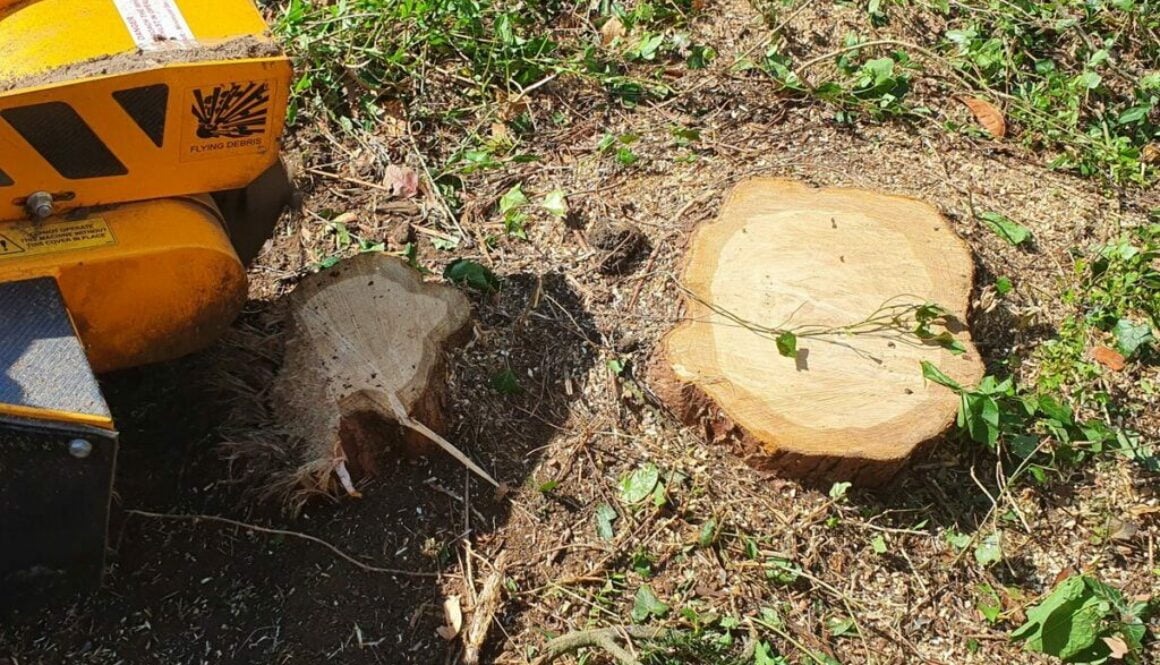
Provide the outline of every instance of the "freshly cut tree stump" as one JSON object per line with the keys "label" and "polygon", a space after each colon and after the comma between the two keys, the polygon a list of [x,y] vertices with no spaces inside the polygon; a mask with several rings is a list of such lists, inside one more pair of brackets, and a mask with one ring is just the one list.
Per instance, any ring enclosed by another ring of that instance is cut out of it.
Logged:
{"label": "freshly cut tree stump", "polygon": [[297,478],[300,485],[329,492],[337,484],[351,494],[357,494],[351,478],[375,473],[379,456],[394,442],[402,441],[411,452],[428,450],[432,440],[493,483],[490,477],[434,432],[444,427],[443,401],[446,376],[444,357],[447,347],[468,330],[471,306],[463,294],[453,287],[422,282],[420,274],[396,258],[368,252],[303,279],[289,298],[290,328],[284,363],[272,388],[272,404],[288,437],[303,449]]}
{"label": "freshly cut tree stump", "polygon": [[[856,189],[815,189],[790,180],[758,179],[737,185],[716,220],[700,227],[692,238],[681,284],[686,291],[686,319],[663,339],[650,369],[654,391],[687,423],[703,425],[710,440],[731,440],[753,466],[814,482],[853,481],[864,486],[879,486],[890,480],[917,448],[943,434],[954,420],[960,400],[952,390],[924,379],[921,361],[927,361],[965,386],[979,381],[984,369],[964,324],[973,277],[971,252],[934,208],[917,200]],[[816,332],[847,327],[868,318],[886,304],[907,307],[933,301],[949,312],[942,327],[967,349],[960,355],[915,335],[908,325],[861,326],[857,332]],[[796,358],[780,355],[775,340],[781,330],[798,330]]]}

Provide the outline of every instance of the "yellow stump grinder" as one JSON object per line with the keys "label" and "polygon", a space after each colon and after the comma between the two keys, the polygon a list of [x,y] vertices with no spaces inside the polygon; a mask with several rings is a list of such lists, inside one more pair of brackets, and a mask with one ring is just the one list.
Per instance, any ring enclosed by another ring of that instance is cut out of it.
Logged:
{"label": "yellow stump grinder", "polygon": [[102,569],[118,434],[94,374],[171,359],[206,346],[229,325],[247,298],[246,265],[272,231],[290,190],[278,154],[292,71],[251,0],[0,0],[0,588],[99,578]]}

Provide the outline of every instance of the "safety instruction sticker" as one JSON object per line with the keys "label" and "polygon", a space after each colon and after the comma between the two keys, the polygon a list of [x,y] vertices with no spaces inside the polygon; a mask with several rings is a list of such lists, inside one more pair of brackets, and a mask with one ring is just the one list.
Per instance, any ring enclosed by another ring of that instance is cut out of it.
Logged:
{"label": "safety instruction sticker", "polygon": [[0,260],[25,258],[39,255],[105,246],[116,244],[116,240],[106,221],[99,218],[90,218],[85,220],[8,224],[0,225]]}
{"label": "safety instruction sticker", "polygon": [[161,50],[173,47],[174,43],[190,42],[194,41],[194,36],[184,16],[174,0],[113,0],[131,35],[138,47],[144,50]]}

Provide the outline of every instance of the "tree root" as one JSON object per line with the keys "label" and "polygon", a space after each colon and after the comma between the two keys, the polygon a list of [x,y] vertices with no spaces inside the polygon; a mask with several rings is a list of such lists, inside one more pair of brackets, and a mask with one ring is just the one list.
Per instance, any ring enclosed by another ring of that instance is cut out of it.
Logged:
{"label": "tree root", "polygon": [[641,665],[635,656],[615,641],[619,638],[652,641],[665,639],[671,635],[671,631],[659,628],[648,628],[636,626],[619,626],[610,628],[576,631],[550,640],[545,647],[545,653],[533,661],[532,665],[548,665],[563,655],[582,648],[599,647],[608,653],[621,665]]}

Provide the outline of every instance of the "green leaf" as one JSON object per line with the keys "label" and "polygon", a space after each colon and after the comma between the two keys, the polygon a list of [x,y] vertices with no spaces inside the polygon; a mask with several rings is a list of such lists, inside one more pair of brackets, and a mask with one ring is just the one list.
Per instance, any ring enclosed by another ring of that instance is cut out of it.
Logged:
{"label": "green leaf", "polygon": [[945,541],[957,550],[961,551],[970,545],[972,539],[970,535],[961,533],[954,529],[949,529],[944,536]]}
{"label": "green leaf", "polygon": [[715,542],[717,535],[717,528],[718,524],[716,518],[711,518],[705,522],[699,532],[698,543],[702,548],[706,548],[710,546]]}
{"label": "green leaf", "polygon": [[523,193],[521,184],[517,183],[508,190],[501,198],[499,204],[499,208],[500,212],[505,214],[528,204],[528,197]]}
{"label": "green leaf", "polygon": [[667,604],[659,600],[649,585],[645,584],[640,587],[635,596],[633,608],[631,614],[633,621],[637,623],[642,623],[652,617],[661,618],[665,616],[669,612],[670,608]]}
{"label": "green leaf", "polygon": [[565,192],[561,189],[556,189],[547,194],[544,198],[541,204],[549,213],[556,217],[561,218],[567,214],[568,210],[568,206]]}
{"label": "green leaf", "polygon": [[617,150],[616,157],[617,162],[625,166],[629,166],[635,163],[639,160],[638,156],[628,147],[622,147]]}
{"label": "green leaf", "polygon": [[836,482],[831,487],[829,491],[829,497],[837,501],[845,498],[852,483],[850,482]]}
{"label": "green leaf", "polygon": [[516,395],[523,391],[514,372],[509,367],[503,371],[493,375],[490,382],[493,389],[504,395]]}
{"label": "green leaf", "polygon": [[652,495],[659,483],[660,477],[658,468],[651,462],[630,473],[621,479],[620,498],[625,504],[632,505],[640,503]]}
{"label": "green leaf", "polygon": [[832,637],[839,637],[852,631],[855,625],[853,619],[838,617],[830,617],[826,622],[826,626]]}
{"label": "green leaf", "polygon": [[1147,323],[1136,324],[1127,319],[1119,319],[1113,328],[1112,332],[1117,341],[1117,348],[1125,357],[1129,357],[1136,353],[1142,346],[1146,347],[1152,344],[1154,340],[1151,328]]}
{"label": "green leaf", "polygon": [[1061,583],[1037,605],[1026,612],[1027,622],[1011,634],[1014,641],[1026,641],[1026,649],[1053,655],[1066,661],[1083,653],[1093,647],[1104,646],[1102,642],[1097,643],[1102,621],[1112,610],[1109,604],[1096,593],[1085,576],[1073,575]]}
{"label": "green leaf", "polygon": [[801,568],[790,559],[778,556],[774,556],[767,559],[766,564],[766,574],[767,578],[782,584],[792,584],[797,581],[800,576]]}
{"label": "green leaf", "polygon": [[1002,538],[1000,532],[996,531],[987,535],[976,547],[974,553],[974,557],[979,564],[985,567],[994,564],[1001,560],[1003,555],[1002,548]]}
{"label": "green leaf", "polygon": [[551,480],[540,485],[539,491],[546,494],[552,492],[558,487],[559,483],[557,480]]}
{"label": "green leaf", "polygon": [[1002,603],[1000,598],[991,585],[983,583],[977,586],[978,597],[976,603],[976,607],[989,623],[996,623],[999,619],[1002,613]]}
{"label": "green leaf", "polygon": [[789,661],[782,656],[776,654],[775,649],[765,642],[761,641],[756,643],[754,647],[754,658],[753,665],[789,665]]}
{"label": "green leaf", "polygon": [[875,553],[881,555],[886,553],[888,549],[884,536],[880,534],[872,538],[871,547]]}
{"label": "green leaf", "polygon": [[995,283],[996,292],[1001,296],[1007,295],[1009,293],[1013,290],[1013,285],[1010,279],[1004,276],[1000,276]]}
{"label": "green leaf", "polygon": [[597,535],[604,540],[611,540],[614,536],[614,530],[613,523],[619,516],[615,509],[607,503],[600,503],[596,509],[596,525]]}
{"label": "green leaf", "polygon": [[785,331],[778,335],[775,341],[779,354],[785,357],[796,358],[797,352],[797,338],[795,334],[789,331]]}
{"label": "green leaf", "polygon": [[998,213],[992,212],[984,212],[978,216],[988,228],[1011,244],[1017,246],[1027,241],[1031,236],[1030,230],[1023,226]]}
{"label": "green leaf", "polygon": [[964,390],[962,386],[939,369],[933,364],[925,360],[921,362],[922,371],[924,378],[938,384],[949,388],[960,393]]}
{"label": "green leaf", "polygon": [[443,274],[445,279],[459,285],[464,285],[485,293],[493,293],[498,291],[500,287],[500,282],[498,278],[491,270],[476,262],[464,259],[458,259],[447,265]]}

